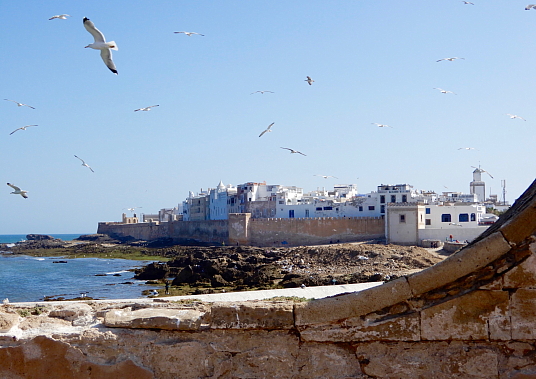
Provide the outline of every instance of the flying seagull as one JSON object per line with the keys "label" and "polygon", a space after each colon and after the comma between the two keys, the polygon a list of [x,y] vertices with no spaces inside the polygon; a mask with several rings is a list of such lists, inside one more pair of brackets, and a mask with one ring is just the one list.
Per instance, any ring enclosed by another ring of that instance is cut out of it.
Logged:
{"label": "flying seagull", "polygon": [[111,49],[118,50],[118,48],[115,42],[116,41],[106,42],[104,36],[94,25],[88,18],[84,17],[83,22],[84,26],[89,33],[94,37],[94,42],[84,47],[89,48],[95,49],[101,51],[100,55],[106,65],[114,74],[118,74],[116,67],[112,59]]}
{"label": "flying seagull", "polygon": [[325,179],[330,178],[330,177],[335,179],[339,179],[338,178],[330,175],[313,175],[315,176],[319,176],[324,178]]}
{"label": "flying seagull", "polygon": [[18,187],[10,183],[8,183],[6,184],[14,189],[14,192],[9,193],[12,194],[19,194],[24,198],[28,198],[27,193],[27,191],[23,190],[22,190]]}
{"label": "flying seagull", "polygon": [[457,59],[464,59],[465,61],[465,58],[453,57],[449,58],[445,58],[437,60],[436,62],[445,61],[445,60],[448,61],[453,61]]}
{"label": "flying seagull", "polygon": [[141,207],[132,207],[130,208],[126,208],[126,210],[133,212],[134,212],[134,210],[138,208],[143,208]]}
{"label": "flying seagull", "polygon": [[536,9],[536,4],[530,4],[526,6],[525,9],[525,10]]}
{"label": "flying seagull", "polygon": [[8,99],[4,99],[4,100],[9,101],[16,103],[18,107],[24,106],[28,107],[32,109],[36,109],[35,108],[29,105],[22,103],[20,103],[16,101]]}
{"label": "flying seagull", "polygon": [[467,5],[474,5],[474,3],[468,1],[462,0],[463,3]]}
{"label": "flying seagull", "polygon": [[266,91],[266,90],[264,91],[256,91],[250,94],[260,93],[263,94],[266,92],[269,93],[275,93],[271,91]]}
{"label": "flying seagull", "polygon": [[442,93],[444,94],[451,93],[455,95],[457,95],[451,91],[444,90],[440,88],[435,88],[435,87],[432,89],[436,89],[438,90]]}
{"label": "flying seagull", "polygon": [[384,124],[374,123],[370,123],[373,124],[379,127],[389,127],[393,128],[391,126]]}
{"label": "flying seagull", "polygon": [[71,17],[70,15],[66,14],[62,14],[60,15],[56,15],[50,18],[49,19],[49,20],[58,19],[62,19],[64,20],[68,18],[66,17]]}
{"label": "flying seagull", "polygon": [[311,84],[315,81],[309,76],[308,75],[306,80],[303,81],[307,81],[309,85],[313,85]]}
{"label": "flying seagull", "polygon": [[11,135],[17,131],[20,130],[26,130],[26,128],[34,126],[39,126],[37,125],[27,125],[16,129],[9,134]]}
{"label": "flying seagull", "polygon": [[460,147],[462,148],[458,148],[458,150],[479,150],[473,147]]}
{"label": "flying seagull", "polygon": [[74,155],[75,157],[81,161],[82,161],[82,166],[84,166],[88,168],[93,172],[95,171],[87,164],[86,164],[84,160],[80,158],[76,155]]}
{"label": "flying seagull", "polygon": [[190,36],[194,35],[205,36],[202,34],[194,32],[180,31],[179,32],[175,32],[173,33],[179,34],[181,33],[186,35],[190,37]]}
{"label": "flying seagull", "polygon": [[306,155],[296,150],[290,149],[291,148],[280,147],[283,149],[289,150],[291,154],[294,153],[296,153],[306,156]]}
{"label": "flying seagull", "polygon": [[158,105],[152,105],[152,106],[141,108],[134,110],[135,112],[138,111],[150,111],[151,109],[151,108],[160,106]]}
{"label": "flying seagull", "polygon": [[261,136],[268,132],[272,132],[271,128],[274,124],[275,123],[271,123],[259,136],[259,137],[263,137]]}
{"label": "flying seagull", "polygon": [[518,118],[524,121],[526,121],[525,119],[519,116],[511,114],[506,114],[512,119]]}
{"label": "flying seagull", "polygon": [[485,170],[484,170],[479,167],[478,168],[474,166],[470,166],[473,168],[480,170],[480,172],[486,172],[493,180],[493,177],[490,173]]}

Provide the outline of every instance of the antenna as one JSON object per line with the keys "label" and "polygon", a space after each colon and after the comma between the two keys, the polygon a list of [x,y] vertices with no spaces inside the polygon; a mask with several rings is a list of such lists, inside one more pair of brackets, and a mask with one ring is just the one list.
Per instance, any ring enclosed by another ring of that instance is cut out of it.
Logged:
{"label": "antenna", "polygon": [[501,186],[503,190],[503,205],[506,205],[505,194],[506,196],[506,180],[501,180]]}

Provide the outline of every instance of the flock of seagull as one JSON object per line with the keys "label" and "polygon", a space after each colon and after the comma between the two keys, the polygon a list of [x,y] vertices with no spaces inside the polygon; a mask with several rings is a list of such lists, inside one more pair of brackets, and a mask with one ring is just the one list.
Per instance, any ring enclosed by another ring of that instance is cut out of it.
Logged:
{"label": "flock of seagull", "polygon": [[[118,72],[113,60],[111,50],[118,50],[117,44],[113,41],[107,42],[103,33],[95,27],[94,23],[86,17],[83,17],[83,24],[86,30],[93,36],[94,42],[87,45],[85,48],[91,48],[100,51],[101,58],[109,70],[117,76]],[[17,186],[11,183],[6,184],[15,190],[10,194],[20,195],[24,198],[28,198],[27,193],[29,191],[22,190]],[[190,38],[192,35],[203,36],[205,35],[196,32],[178,31],[174,34],[184,34]],[[447,61],[452,62],[459,59],[466,60],[462,57],[449,57],[437,60],[436,62]],[[53,15],[49,20],[59,19],[64,20],[71,16],[67,14]],[[3,99],[14,103],[19,107],[26,107],[36,109],[32,106],[9,99]],[[135,109],[134,112],[143,111],[148,111],[160,105],[151,105],[151,106]],[[14,130],[9,134],[11,135],[20,130],[25,130],[29,127],[35,127],[39,125],[25,125]],[[80,160],[83,166],[94,172],[94,170],[81,158],[74,154],[74,157]],[[259,138],[268,132],[272,132],[271,127],[276,123],[271,123],[265,130],[260,133]],[[307,155],[299,151],[285,147],[281,147],[281,149],[289,150],[291,154],[296,154]],[[433,87],[443,94],[452,94],[456,95],[456,93],[436,87]],[[370,123],[381,128],[393,128],[389,125],[378,123]],[[526,121],[524,118],[513,114],[506,114],[512,119],[519,119]],[[305,80],[310,86],[315,82],[310,76],[306,76]],[[536,4],[530,4],[525,7],[525,10],[536,9]],[[254,91],[251,95],[258,93],[262,94],[275,92],[264,90],[262,91]],[[457,150],[479,150],[473,147],[462,147]],[[329,175],[313,175],[322,177],[326,179],[331,177],[337,179],[336,177]],[[475,5],[469,1],[461,0],[465,5]],[[488,172],[479,168],[483,172],[485,172],[493,178]],[[127,210],[133,211],[134,207]]]}

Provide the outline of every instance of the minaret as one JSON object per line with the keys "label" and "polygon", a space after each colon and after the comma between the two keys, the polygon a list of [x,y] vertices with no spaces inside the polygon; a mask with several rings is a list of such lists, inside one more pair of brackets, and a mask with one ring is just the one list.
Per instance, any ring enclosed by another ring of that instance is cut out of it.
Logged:
{"label": "minaret", "polygon": [[485,183],[482,179],[482,173],[486,171],[479,168],[475,168],[473,172],[473,180],[470,184],[470,193],[472,194],[476,194],[477,196],[477,201],[481,202],[485,201]]}

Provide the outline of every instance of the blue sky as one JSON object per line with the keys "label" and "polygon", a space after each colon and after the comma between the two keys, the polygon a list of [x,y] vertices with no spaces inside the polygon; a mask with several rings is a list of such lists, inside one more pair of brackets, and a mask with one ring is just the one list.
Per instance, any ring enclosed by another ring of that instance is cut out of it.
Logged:
{"label": "blue sky", "polygon": [[[261,1],[106,1],[82,2],[53,0],[44,2],[0,2],[0,32],[2,36],[0,107],[0,175],[4,188],[0,197],[0,234],[31,233],[95,233],[98,221],[118,221],[125,208],[142,206],[141,213],[156,213],[160,208],[177,206],[193,191],[214,187],[220,182],[238,184],[250,181],[302,187],[306,191],[338,184],[357,184],[361,194],[375,190],[377,185],[407,183],[424,190],[469,192],[473,168],[479,164],[495,178],[485,177],[488,192],[501,194],[501,180],[506,180],[507,200],[513,202],[535,178],[536,89],[536,10],[525,11],[526,2],[515,0],[474,0],[474,6],[459,0]],[[94,40],[82,25],[82,17],[88,17],[120,50],[112,52],[119,76],[109,72],[96,50],[83,48]],[[29,199],[13,195],[7,181],[28,191]],[[133,112],[138,108],[156,104],[161,105],[148,112]],[[2,100],[7,98],[34,106],[35,110]],[[95,170],[93,174],[73,156],[80,156]],[[48,19],[63,12],[72,16],[66,20]],[[173,31],[194,31],[206,36],[187,36]],[[39,125],[10,135],[13,130],[28,124]],[[290,153],[279,147],[295,148],[308,156]],[[272,133],[257,137],[273,121]],[[453,62],[436,60],[449,57],[464,57]],[[442,95],[434,86],[457,93]],[[507,113],[519,115],[528,121],[508,118]],[[370,123],[388,124],[393,128],[379,128]],[[333,175],[340,179],[324,179],[315,175]],[[310,86],[304,81],[308,75],[316,81]],[[261,90],[274,91],[263,95],[250,93]],[[465,151],[459,147],[473,147],[479,150]]]}

